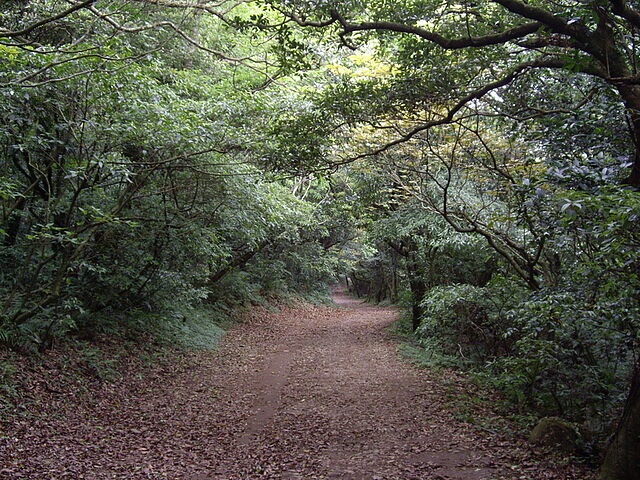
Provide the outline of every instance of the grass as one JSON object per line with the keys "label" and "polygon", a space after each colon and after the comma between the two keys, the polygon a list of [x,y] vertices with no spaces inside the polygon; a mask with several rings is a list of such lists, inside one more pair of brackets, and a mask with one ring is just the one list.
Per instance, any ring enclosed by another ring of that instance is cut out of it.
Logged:
{"label": "grass", "polygon": [[227,330],[234,322],[223,312],[201,307],[182,310],[179,314],[174,314],[174,319],[169,325],[169,330],[170,340],[178,346],[190,350],[211,350],[216,348]]}
{"label": "grass", "polygon": [[11,356],[3,357],[0,357],[0,417],[3,416],[2,413],[14,408],[14,401],[17,395],[17,387],[15,377],[17,369]]}

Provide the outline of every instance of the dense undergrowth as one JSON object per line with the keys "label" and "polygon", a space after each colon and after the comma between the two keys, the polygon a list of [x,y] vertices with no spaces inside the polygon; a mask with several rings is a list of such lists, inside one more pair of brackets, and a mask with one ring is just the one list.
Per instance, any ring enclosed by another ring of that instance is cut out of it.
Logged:
{"label": "dense undergrowth", "polygon": [[[434,370],[464,372],[489,399],[475,391],[460,403],[472,405],[479,401],[508,419],[508,425],[526,436],[543,417],[556,417],[566,419],[579,434],[579,455],[589,464],[598,465],[606,448],[610,433],[622,412],[627,393],[625,387],[633,367],[633,353],[629,339],[623,332],[604,323],[608,316],[622,315],[625,319],[630,312],[628,306],[595,315],[592,306],[586,308],[582,299],[574,290],[550,289],[532,293],[499,278],[485,286],[459,285],[436,287],[425,296],[423,321],[417,331],[413,332],[410,312],[406,314],[396,327],[405,340],[399,352],[415,364]],[[482,428],[503,428],[476,418],[469,416],[470,422],[480,422]],[[611,304],[620,308],[627,301],[612,293]]]}

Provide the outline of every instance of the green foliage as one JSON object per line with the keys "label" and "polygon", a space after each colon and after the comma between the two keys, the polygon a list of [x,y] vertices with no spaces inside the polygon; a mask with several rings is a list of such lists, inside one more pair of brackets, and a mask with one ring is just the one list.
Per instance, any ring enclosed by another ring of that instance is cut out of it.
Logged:
{"label": "green foliage", "polygon": [[181,311],[173,313],[172,320],[163,324],[167,332],[162,334],[162,338],[165,342],[170,341],[171,344],[176,344],[190,350],[211,350],[217,348],[219,342],[225,333],[225,329],[232,325],[233,317],[227,312],[219,309],[208,307],[198,307],[194,308],[186,308]]}
{"label": "green foliage", "polygon": [[638,210],[637,193],[606,186],[590,193],[572,192],[562,200],[561,209],[564,213],[563,225],[567,226],[567,234],[559,238],[559,245],[573,250],[572,263],[560,285],[537,292],[510,313],[515,327],[507,333],[516,341],[513,357],[499,360],[494,366],[499,380],[521,405],[534,406],[546,414],[562,415],[587,424],[589,429],[604,436],[626,395],[625,384],[635,361],[640,307],[637,302],[639,287],[637,273],[638,260],[636,218]]}
{"label": "green foliage", "polygon": [[398,352],[401,356],[417,366],[434,370],[438,370],[452,368],[458,369],[463,368],[463,361],[457,354],[451,355],[447,354],[441,347],[437,338],[418,338],[414,333],[412,325],[412,319],[408,309],[390,329],[391,333],[398,336],[402,341],[398,346]]}
{"label": "green foliage", "polygon": [[12,407],[12,399],[16,396],[17,392],[14,378],[17,372],[17,370],[12,358],[3,356],[0,360],[0,412],[1,412]]}
{"label": "green foliage", "polygon": [[[637,192],[620,186],[640,146],[636,77],[637,31],[611,4],[534,2],[527,7],[558,22],[529,31],[530,20],[494,2],[452,4],[434,0],[368,2],[275,1],[242,3],[217,16],[195,9],[123,2],[96,2],[102,16],[84,8],[56,17],[72,4],[46,1],[4,3],[0,11],[5,36],[0,43],[0,343],[18,350],[48,349],[74,335],[89,342],[105,337],[178,343],[190,348],[212,348],[222,333],[218,325],[237,308],[281,295],[314,295],[338,276],[348,279],[352,291],[371,300],[398,302],[410,309],[422,347],[409,350],[431,365],[470,365],[482,371],[520,407],[589,423],[592,430],[605,432],[622,401],[624,380],[637,359],[640,279],[640,205]],[[116,370],[108,356],[89,345],[79,359],[97,380],[109,380]],[[346,53],[328,44],[327,33],[353,48]],[[525,31],[505,42],[499,33]],[[325,28],[296,28],[317,21]]]}
{"label": "green foliage", "polygon": [[120,376],[117,365],[118,363],[118,358],[112,354],[101,349],[90,345],[84,345],[78,351],[79,355],[77,361],[84,374],[89,378],[102,382],[111,382],[117,380]]}
{"label": "green foliage", "polygon": [[[119,335],[172,324],[172,313],[210,303],[228,302],[228,308],[257,298],[266,291],[310,291],[331,276],[331,261],[320,246],[326,233],[313,224],[314,207],[264,170],[264,132],[255,125],[267,127],[283,114],[281,97],[297,108],[297,99],[275,84],[269,93],[255,90],[269,84],[277,73],[274,63],[249,58],[260,53],[266,55],[275,44],[258,32],[245,37],[213,17],[151,6],[140,9],[117,2],[96,7],[126,25],[145,25],[126,34],[114,35],[114,22],[103,22],[84,9],[44,24],[19,42],[41,42],[37,54],[29,47],[17,49],[1,41],[0,87],[4,91],[0,101],[0,236],[0,343],[18,349],[46,349],[73,334],[82,336]],[[7,27],[19,29],[59,11],[60,5],[47,1],[16,9],[2,9]],[[225,293],[231,279],[233,295]],[[163,28],[146,28],[155,21]],[[193,39],[191,44],[176,40]]]}
{"label": "green foliage", "polygon": [[485,287],[463,284],[433,287],[422,300],[423,314],[422,321],[416,333],[421,342],[432,348],[436,345],[445,354],[453,356],[458,355],[465,360],[477,363],[512,354],[514,341],[503,334],[513,327],[512,319],[508,317],[507,310],[523,296],[522,288],[504,278],[496,277]]}
{"label": "green foliage", "polygon": [[601,295],[596,286],[587,282],[577,282],[561,290],[541,291],[510,313],[516,327],[508,333],[516,339],[513,356],[496,362],[493,369],[506,374],[500,381],[523,405],[532,406],[545,414],[561,415],[587,424],[591,430],[601,433],[610,427],[610,419],[620,408],[626,393],[625,382],[632,366],[634,337],[637,327],[631,325],[638,317],[638,307],[625,296],[628,292],[604,295],[594,304],[589,301],[589,295]]}

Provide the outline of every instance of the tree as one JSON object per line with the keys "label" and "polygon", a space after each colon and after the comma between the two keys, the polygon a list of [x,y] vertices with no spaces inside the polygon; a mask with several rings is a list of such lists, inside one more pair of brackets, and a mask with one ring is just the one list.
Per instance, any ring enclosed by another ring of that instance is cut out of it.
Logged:
{"label": "tree", "polygon": [[[293,22],[306,27],[330,28],[339,35],[344,44],[351,47],[365,41],[373,34],[379,34],[383,47],[398,55],[399,74],[397,87],[406,100],[450,99],[449,106],[438,118],[420,123],[417,127],[405,129],[397,139],[381,148],[386,149],[436,125],[449,123],[467,112],[466,107],[473,109],[475,101],[500,90],[536,70],[563,70],[576,75],[589,75],[612,87],[625,107],[629,124],[629,148],[634,152],[631,156],[631,170],[625,183],[640,185],[640,159],[635,147],[640,129],[638,96],[637,55],[635,41],[640,20],[640,12],[623,1],[557,4],[543,2],[532,4],[514,0],[450,4],[437,2],[399,3],[392,2],[376,3],[364,11],[355,2],[323,2],[321,6],[307,2],[268,2]],[[529,99],[529,111],[537,111],[535,100]],[[554,111],[537,113],[552,115]]]}
{"label": "tree", "polygon": [[[622,362],[630,363],[637,340],[637,326],[619,313],[635,311],[629,298],[637,298],[636,192],[621,185],[640,187],[640,79],[637,71],[639,14],[637,7],[625,1],[525,3],[519,0],[382,2],[266,0],[255,2],[141,0],[60,2],[44,0],[3,3],[0,30],[0,117],[0,191],[1,213],[0,340],[28,329],[42,347],[53,330],[65,333],[84,315],[112,308],[120,312],[159,311],[177,301],[235,302],[273,290],[304,290],[320,284],[333,270],[361,273],[371,298],[397,297],[402,288],[411,291],[415,328],[424,318],[423,305],[430,287],[457,282],[482,286],[496,267],[496,259],[476,242],[481,237],[503,260],[501,272],[517,276],[532,292],[530,313],[566,311],[568,291],[590,298],[578,319],[602,314],[598,324],[619,340]],[[608,478],[629,478],[640,469],[634,435],[639,407],[637,366],[627,408],[602,473]],[[544,319],[525,317],[532,345],[556,341],[554,333],[539,331]],[[589,272],[606,282],[608,292],[597,296],[598,284],[578,281],[572,272]],[[325,42],[328,31],[353,53],[334,50]],[[330,181],[325,175],[357,160]],[[332,253],[341,245],[347,247],[340,261]],[[481,289],[461,287],[472,299]],[[548,294],[556,286],[563,295]]]}
{"label": "tree", "polygon": [[[348,120],[343,124],[329,116],[334,132],[346,125],[367,124],[393,134],[362,149],[354,155],[350,152],[334,161],[341,164],[354,158],[375,157],[400,151],[406,142],[420,143],[437,136],[436,128],[454,124],[470,132],[481,132],[478,142],[484,142],[484,133],[471,125],[475,122],[486,127],[486,118],[513,119],[515,124],[531,126],[533,119],[565,119],[569,109],[578,120],[606,95],[612,94],[617,103],[610,118],[596,117],[604,129],[594,126],[588,138],[608,138],[607,131],[620,131],[620,125],[626,126],[627,146],[601,149],[609,162],[603,169],[617,170],[616,163],[627,167],[622,184],[640,188],[640,78],[637,72],[640,13],[632,3],[616,0],[601,2],[523,2],[519,0],[497,0],[482,2],[376,2],[365,8],[358,2],[266,2],[292,22],[300,26],[334,32],[347,48],[374,44],[381,56],[391,62],[396,72],[384,79],[361,85],[350,84],[353,96],[373,106],[369,115],[360,116],[357,108],[345,109],[338,103],[337,112]],[[537,288],[541,272],[556,274],[554,250],[546,252],[549,233],[538,227],[542,224],[521,209],[529,204],[522,194],[512,207],[520,210],[521,227],[537,238],[537,246],[513,242],[511,234],[507,237],[487,228],[487,220],[434,201],[429,203],[458,227],[484,235],[533,288]],[[606,464],[627,466],[602,469],[604,478],[639,478],[640,464],[634,453],[640,449],[636,438],[620,433],[609,452]],[[570,107],[549,108],[544,88],[519,88],[553,78],[556,73],[572,85],[592,85]],[[469,178],[469,170],[460,162],[462,171],[447,168],[430,178],[447,191]],[[619,432],[638,431],[633,421],[640,407],[634,381]],[[600,159],[594,148],[574,149],[577,161],[571,168],[588,172]],[[507,175],[526,181],[527,177],[512,175],[499,165],[492,173],[509,182]],[[586,178],[566,187],[593,191],[593,184]],[[512,182],[512,192],[517,194],[518,184]],[[505,101],[520,95],[520,102]],[[606,181],[616,181],[615,173]]]}
{"label": "tree", "polygon": [[[84,2],[73,5],[43,1],[3,5],[3,28],[0,40],[0,117],[0,232],[2,273],[0,277],[0,341],[8,345],[45,348],[77,328],[101,329],[98,319],[129,318],[147,314],[164,315],[183,304],[242,302],[261,291],[283,286],[292,275],[267,260],[277,245],[289,242],[290,249],[277,255],[306,272],[288,283],[303,289],[327,275],[326,257],[318,258],[318,249],[305,247],[323,244],[310,203],[292,193],[285,182],[262,169],[266,141],[260,125],[267,127],[296,101],[285,89],[273,83],[270,40],[255,33],[242,34],[215,16],[197,14],[212,11],[213,5],[159,5],[155,2]],[[251,271],[251,263],[262,261],[263,269]],[[252,61],[249,55],[261,55],[260,61]]]}

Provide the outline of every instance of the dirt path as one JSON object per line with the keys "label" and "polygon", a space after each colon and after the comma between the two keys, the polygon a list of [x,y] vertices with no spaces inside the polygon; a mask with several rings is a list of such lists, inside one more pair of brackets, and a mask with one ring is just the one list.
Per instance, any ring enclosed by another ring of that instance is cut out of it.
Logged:
{"label": "dirt path", "polygon": [[254,479],[337,479],[372,480],[446,479],[469,480],[498,479],[585,479],[569,469],[551,469],[533,461],[523,448],[513,441],[474,429],[471,425],[457,421],[446,399],[462,389],[455,379],[440,378],[401,362],[387,328],[395,320],[396,310],[365,305],[338,294],[335,298],[339,308],[319,307],[284,309],[278,313],[262,314],[228,333],[220,351],[195,354],[179,368],[168,366],[148,378],[128,380],[117,386],[102,385],[88,400],[73,405],[72,398],[51,394],[58,407],[24,419],[0,435],[0,479]]}

